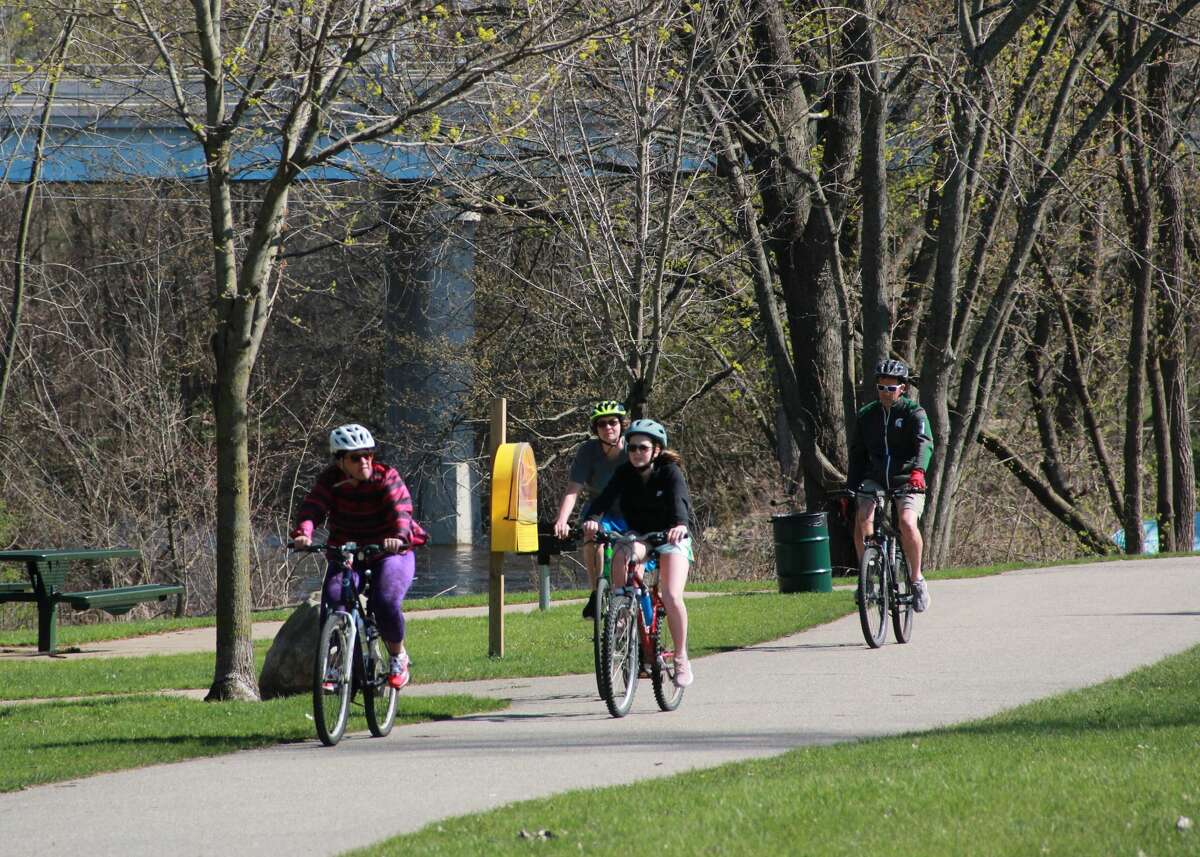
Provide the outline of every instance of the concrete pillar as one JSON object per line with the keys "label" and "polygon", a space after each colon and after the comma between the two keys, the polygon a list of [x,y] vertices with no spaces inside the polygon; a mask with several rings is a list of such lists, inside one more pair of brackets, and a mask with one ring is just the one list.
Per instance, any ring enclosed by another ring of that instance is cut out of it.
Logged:
{"label": "concrete pillar", "polygon": [[393,198],[385,325],[389,341],[384,376],[388,396],[386,421],[390,440],[396,447],[403,474],[413,493],[417,518],[429,528],[432,544],[471,545],[480,533],[479,474],[471,462],[475,456],[475,430],[465,423],[464,401],[472,379],[472,367],[465,353],[475,333],[474,268],[474,237],[479,215],[442,205],[419,208],[402,189]]}

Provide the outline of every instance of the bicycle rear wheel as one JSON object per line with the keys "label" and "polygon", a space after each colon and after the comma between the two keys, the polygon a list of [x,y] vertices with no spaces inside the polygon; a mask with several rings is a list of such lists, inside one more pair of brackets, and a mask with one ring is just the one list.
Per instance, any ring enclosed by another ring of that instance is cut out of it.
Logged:
{"label": "bicycle rear wheel", "polygon": [[639,659],[637,607],[631,595],[623,594],[610,596],[604,633],[602,657],[604,662],[605,702],[611,716],[620,718],[626,715],[631,707],[639,676]]}
{"label": "bicycle rear wheel", "polygon": [[345,612],[333,612],[327,618],[322,628],[314,662],[313,685],[313,714],[319,739],[327,746],[335,746],[344,734],[348,718],[353,676],[353,662],[351,618]]}
{"label": "bicycle rear wheel", "polygon": [[385,737],[390,733],[395,721],[398,691],[388,684],[390,656],[384,642],[377,634],[370,638],[366,655],[366,675],[363,681],[364,708],[369,730],[376,737]]}
{"label": "bicycle rear wheel", "polygon": [[896,550],[896,562],[894,566],[894,594],[891,605],[892,624],[898,643],[907,643],[912,637],[914,592],[909,576],[909,569],[901,547],[897,543]]}
{"label": "bicycle rear wheel", "polygon": [[668,629],[664,610],[658,609],[657,626],[652,638],[653,648],[653,660],[651,666],[651,679],[656,701],[662,711],[672,711],[678,708],[684,695],[684,688],[677,686],[674,681],[675,671],[673,656],[674,645]]}
{"label": "bicycle rear wheel", "polygon": [[602,574],[597,581],[593,632],[594,664],[598,694],[602,699],[606,697],[603,652],[604,629],[608,609],[609,595],[611,588],[610,580]]}
{"label": "bicycle rear wheel", "polygon": [[858,609],[862,631],[867,644],[872,648],[881,647],[886,639],[888,609],[885,570],[886,559],[876,545],[868,544],[864,549],[860,565],[858,585]]}

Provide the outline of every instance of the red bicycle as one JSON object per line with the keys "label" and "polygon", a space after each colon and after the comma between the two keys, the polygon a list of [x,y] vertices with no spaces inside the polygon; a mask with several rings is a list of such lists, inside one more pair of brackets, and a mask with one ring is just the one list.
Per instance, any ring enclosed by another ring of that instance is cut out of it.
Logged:
{"label": "red bicycle", "polygon": [[[666,611],[660,596],[657,562],[653,556],[641,563],[631,560],[627,566],[626,586],[611,589],[605,614],[600,658],[597,663],[597,685],[612,717],[624,717],[631,708],[639,677],[651,678],[657,704],[664,711],[676,710],[682,701],[684,689],[676,685],[673,647],[665,619]],[[652,549],[667,542],[666,533],[658,532],[641,535],[599,532],[594,536],[598,545],[641,542]]]}

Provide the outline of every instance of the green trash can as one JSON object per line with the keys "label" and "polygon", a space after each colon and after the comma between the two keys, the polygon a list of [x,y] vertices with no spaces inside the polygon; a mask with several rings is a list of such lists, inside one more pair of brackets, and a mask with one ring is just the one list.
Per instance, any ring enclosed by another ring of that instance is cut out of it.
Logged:
{"label": "green trash can", "polygon": [[832,591],[832,568],[826,512],[807,512],[771,517],[779,590],[783,593]]}

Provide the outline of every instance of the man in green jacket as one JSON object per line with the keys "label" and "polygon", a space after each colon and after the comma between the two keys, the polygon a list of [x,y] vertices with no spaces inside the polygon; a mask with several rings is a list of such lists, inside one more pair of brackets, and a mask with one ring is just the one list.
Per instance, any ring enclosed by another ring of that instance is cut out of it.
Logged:
{"label": "man in green jacket", "polygon": [[[929,592],[921,570],[923,543],[918,523],[925,504],[925,474],[933,453],[933,442],[926,413],[916,402],[906,396],[910,371],[901,360],[884,359],[875,367],[878,401],[870,402],[858,411],[850,446],[848,482],[850,488],[868,494],[881,490],[894,490],[905,487],[913,493],[897,498],[900,539],[914,591],[914,610],[922,613],[929,605]],[[858,501],[854,535],[856,548],[861,562],[865,539],[873,533],[874,496],[862,496]]]}

